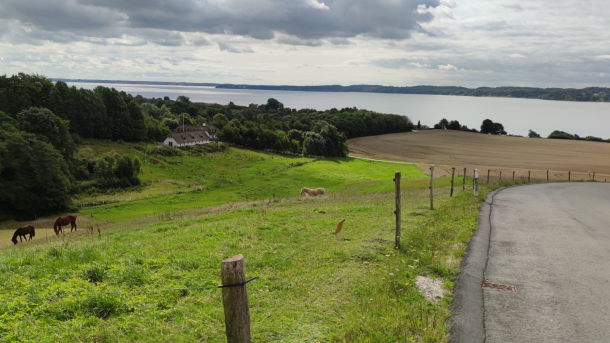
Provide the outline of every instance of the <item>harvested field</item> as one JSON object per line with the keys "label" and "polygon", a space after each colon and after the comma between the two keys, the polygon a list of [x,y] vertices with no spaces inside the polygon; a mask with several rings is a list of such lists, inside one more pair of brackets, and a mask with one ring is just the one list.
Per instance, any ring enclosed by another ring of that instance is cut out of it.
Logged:
{"label": "harvested field", "polygon": [[551,180],[568,180],[568,171],[571,171],[571,180],[589,180],[596,171],[595,179],[599,181],[610,180],[610,144],[601,142],[542,139],[487,135],[475,133],[445,130],[429,130],[407,133],[391,134],[350,139],[348,142],[351,155],[369,158],[413,162],[419,164],[420,169],[427,172],[430,164],[443,165],[435,168],[435,176],[447,176],[452,166],[459,167],[456,172],[461,173],[460,168],[468,168],[469,175],[475,167],[480,169],[482,176],[491,168],[492,179],[497,179],[501,170],[504,179],[510,179],[514,170],[516,178],[527,177],[529,170],[534,180],[545,181],[547,169]]}

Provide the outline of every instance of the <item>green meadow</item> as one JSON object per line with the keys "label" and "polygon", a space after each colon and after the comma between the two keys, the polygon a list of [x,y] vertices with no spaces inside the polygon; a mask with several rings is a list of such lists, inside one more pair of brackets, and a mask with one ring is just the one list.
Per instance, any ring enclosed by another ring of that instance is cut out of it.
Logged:
{"label": "green meadow", "polygon": [[[81,202],[131,198],[133,200],[86,208],[79,213],[80,227],[77,233],[42,238],[0,251],[0,277],[3,281],[3,291],[0,295],[0,342],[39,342],[226,342],[221,290],[200,288],[220,285],[220,261],[240,253],[245,256],[247,277],[259,277],[247,285],[253,342],[447,342],[450,294],[466,244],[476,228],[479,206],[488,189],[482,189],[478,198],[458,187],[450,199],[447,178],[435,179],[435,211],[429,210],[429,179],[414,166],[344,158],[318,160],[230,148],[224,152],[206,153],[188,150],[184,156],[144,158],[143,186],[121,194],[104,194],[76,199]],[[402,246],[394,248],[394,171],[402,171]],[[442,279],[446,295],[434,303],[426,300],[414,285],[419,275]],[[114,144],[92,146],[98,154],[113,150],[123,154],[141,154],[146,148]],[[328,194],[317,199],[299,195],[301,186],[326,188]],[[90,233],[83,227],[94,224],[102,233]],[[342,219],[346,219],[343,229],[335,236],[334,230]],[[191,191],[196,182],[203,190]],[[179,190],[186,193],[167,194]]]}
{"label": "green meadow", "polygon": [[[99,203],[111,201],[119,201],[105,206],[86,207],[80,212],[102,219],[113,221],[121,221],[151,215],[156,215],[166,211],[176,211],[214,206],[231,203],[255,201],[265,199],[299,197],[301,188],[325,188],[327,194],[341,193],[350,194],[366,194],[377,190],[378,183],[391,181],[396,171],[401,171],[406,188],[421,188],[429,183],[428,177],[414,165],[375,162],[351,158],[336,158],[314,159],[295,156],[233,148],[228,148],[223,152],[207,153],[194,149],[187,149],[183,156],[164,157],[156,155],[152,156],[144,154],[141,146],[139,150],[122,144],[110,143],[102,146],[94,144],[93,150],[98,154],[114,151],[118,153],[139,156],[144,162],[140,178],[145,186],[134,190],[117,194],[97,194],[93,196],[82,196],[76,199],[77,203]],[[449,179],[439,179],[439,185],[448,185]],[[193,187],[201,187],[199,192]]]}

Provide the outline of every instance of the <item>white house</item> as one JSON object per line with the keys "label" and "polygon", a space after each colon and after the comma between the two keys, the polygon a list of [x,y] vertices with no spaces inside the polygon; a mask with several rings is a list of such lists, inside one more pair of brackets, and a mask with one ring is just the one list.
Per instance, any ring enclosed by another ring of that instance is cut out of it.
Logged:
{"label": "white house", "polygon": [[163,143],[164,146],[172,146],[176,147],[193,145],[208,144],[211,140],[215,140],[217,129],[215,126],[207,125],[205,123],[201,126],[189,125],[180,125],[169,134],[165,139]]}

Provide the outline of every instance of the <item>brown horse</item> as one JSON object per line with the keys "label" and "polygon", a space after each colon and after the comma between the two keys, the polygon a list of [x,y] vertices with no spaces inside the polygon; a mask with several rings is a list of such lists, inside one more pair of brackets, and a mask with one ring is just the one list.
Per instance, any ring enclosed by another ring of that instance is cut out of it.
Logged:
{"label": "brown horse", "polygon": [[303,187],[301,190],[301,194],[305,193],[309,196],[314,197],[319,195],[323,195],[325,194],[325,190],[323,188],[311,189]]}
{"label": "brown horse", "polygon": [[54,224],[54,230],[57,236],[61,230],[62,234],[63,233],[62,226],[65,226],[69,224],[71,225],[71,232],[72,230],[76,231],[76,223],[75,223],[77,216],[75,215],[67,215],[69,216],[59,217],[57,218]]}
{"label": "brown horse", "polygon": [[17,238],[19,235],[20,242],[23,242],[24,237],[25,238],[27,243],[28,239],[28,238],[25,236],[29,234],[29,240],[31,240],[35,235],[35,229],[33,225],[29,224],[22,227],[18,228],[15,232],[14,236],[12,237],[12,241],[16,246],[17,242]]}

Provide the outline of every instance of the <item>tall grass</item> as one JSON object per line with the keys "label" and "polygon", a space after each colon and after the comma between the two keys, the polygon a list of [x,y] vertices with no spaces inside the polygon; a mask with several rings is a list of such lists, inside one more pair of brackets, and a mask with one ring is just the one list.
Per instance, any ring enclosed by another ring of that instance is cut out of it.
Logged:
{"label": "tall grass", "polygon": [[[106,230],[101,240],[91,241],[87,234],[65,241],[0,251],[0,277],[4,282],[0,302],[0,337],[3,341],[22,340],[65,341],[191,341],[224,342],[224,320],[220,291],[200,289],[157,291],[163,289],[220,285],[219,268],[222,259],[241,253],[246,257],[247,276],[260,276],[248,286],[254,341],[315,342],[441,342],[447,340],[449,295],[435,303],[427,302],[414,285],[415,276],[423,275],[442,279],[448,292],[452,289],[465,244],[475,230],[479,204],[485,196],[473,197],[470,191],[460,192],[450,199],[446,188],[436,189],[436,211],[429,211],[425,182],[416,190],[403,189],[403,243],[400,249],[394,249],[394,198],[390,188],[370,199],[385,183],[375,182],[366,191],[349,189],[321,198],[279,198],[239,203],[205,212],[172,212],[167,219],[127,230]],[[348,217],[339,235],[332,234],[338,222]],[[347,216],[366,201],[366,205],[352,215]]]}

